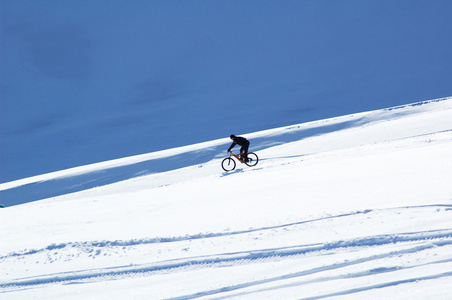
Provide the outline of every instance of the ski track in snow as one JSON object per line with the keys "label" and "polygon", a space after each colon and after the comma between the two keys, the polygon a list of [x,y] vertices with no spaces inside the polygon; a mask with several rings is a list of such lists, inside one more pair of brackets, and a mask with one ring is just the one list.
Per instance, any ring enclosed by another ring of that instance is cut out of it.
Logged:
{"label": "ski track in snow", "polygon": [[[72,271],[70,272],[43,276],[43,277],[24,279],[13,282],[0,284],[1,289],[24,287],[29,286],[56,283],[69,283],[93,281],[102,281],[109,278],[116,279],[128,277],[132,274],[149,275],[155,272],[170,271],[174,269],[186,268],[206,268],[224,266],[242,265],[246,263],[250,263],[261,262],[265,260],[288,257],[292,258],[298,255],[304,255],[314,252],[333,252],[341,249],[367,247],[383,246],[389,244],[396,244],[400,243],[411,244],[417,244],[420,242],[429,242],[406,249],[387,253],[353,261],[322,268],[322,270],[342,267],[395,255],[418,252],[432,248],[452,245],[452,229],[392,235],[383,235],[366,237],[361,239],[357,239],[314,245],[304,245],[288,247],[276,249],[266,249],[258,251],[216,255],[212,257],[202,257],[177,260],[155,265],[147,266],[113,267],[106,270]],[[438,263],[452,261],[452,257],[450,260],[435,262]],[[382,269],[381,271],[392,271],[390,270]]]}
{"label": "ski track in snow", "polygon": [[[444,231],[382,236],[374,236],[361,239],[316,245],[302,245],[298,247],[289,247],[289,249],[273,249],[242,253],[224,254],[213,257],[204,257],[171,262],[148,266],[144,265],[93,270],[74,271],[65,273],[53,274],[40,277],[28,278],[0,284],[0,293],[21,289],[35,288],[39,286],[53,284],[75,284],[96,282],[108,280],[115,280],[140,276],[150,276],[159,272],[178,272],[204,268],[232,267],[247,264],[267,262],[271,260],[278,261],[282,259],[294,259],[298,256],[306,255],[314,252],[318,255],[331,255],[339,251],[352,251],[346,248],[353,248],[353,252],[364,251],[369,247],[385,246],[389,244],[395,244],[404,243],[407,248],[376,255],[372,255],[358,259],[332,264],[295,273],[241,284],[179,297],[170,299],[194,299],[209,295],[213,295],[278,281],[310,275],[336,269],[345,268],[351,266],[412,253],[417,253],[434,248],[445,247],[452,247],[452,229]],[[319,299],[332,296],[358,292],[368,289],[380,288],[393,285],[452,276],[452,272],[445,272],[434,275],[419,277],[415,277],[388,283],[340,292],[320,297],[313,297],[305,299]],[[321,281],[336,280],[342,278],[351,278],[374,275],[378,273],[383,273],[399,271],[406,268],[415,268],[423,265],[419,265],[411,267],[403,267],[399,266],[378,268],[339,276],[326,277],[315,281]],[[445,260],[434,261],[429,264],[452,263],[452,258]],[[279,286],[272,289],[284,288],[284,286]],[[303,284],[313,283],[308,281]]]}
{"label": "ski track in snow", "polygon": [[[342,269],[374,261],[389,259],[403,255],[419,253],[443,247],[452,247],[452,228],[393,234],[383,234],[321,243],[302,245],[294,245],[269,249],[260,249],[231,253],[222,253],[161,261],[155,263],[113,267],[109,267],[49,274],[0,282],[0,293],[5,293],[47,285],[58,284],[63,285],[89,283],[130,278],[151,276],[157,274],[168,274],[208,268],[236,267],[246,265],[273,262],[277,263],[287,259],[291,260],[308,255],[327,256],[352,252],[364,253],[369,249],[382,248],[382,253],[367,255],[357,259],[358,255],[354,254],[353,259],[282,275],[240,284],[178,297],[170,299],[194,299],[206,296],[217,296],[227,292],[239,292],[243,289],[262,286],[269,283],[282,282],[280,285],[267,290],[274,290],[292,286],[283,282],[288,279],[301,279],[306,276],[333,270]],[[181,237],[166,237],[125,241],[109,241],[75,242],[50,245],[42,249],[19,251],[0,257],[0,263],[8,259],[20,259],[45,252],[61,255],[63,251],[75,249],[88,254],[93,257],[105,251],[114,252],[116,248],[124,249],[151,244],[161,244],[181,242],[203,239],[219,239],[231,236],[257,234],[262,231],[281,230],[313,223],[334,220],[348,223],[350,218],[377,213],[373,218],[377,218],[380,213],[405,211],[412,209],[425,209],[436,210],[441,209],[446,212],[452,211],[452,205],[444,205],[440,204],[410,207],[390,208],[382,210],[367,210],[269,227],[258,228],[242,231],[199,234]],[[393,266],[377,268],[350,273],[346,272],[342,275],[330,276],[305,281],[293,284],[297,285],[325,281],[360,277],[400,271],[404,269],[420,267],[426,264],[444,264],[452,262],[452,257],[412,266]],[[452,276],[452,272],[442,272],[435,275],[409,278],[371,286],[367,286],[317,297],[311,297],[305,299],[320,299],[337,295],[341,295],[406,283]],[[264,287],[259,291],[267,291]]]}

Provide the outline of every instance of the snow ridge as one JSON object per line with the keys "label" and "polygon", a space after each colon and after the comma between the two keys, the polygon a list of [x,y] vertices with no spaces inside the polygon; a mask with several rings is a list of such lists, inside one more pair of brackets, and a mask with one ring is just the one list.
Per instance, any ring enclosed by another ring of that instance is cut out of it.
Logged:
{"label": "snow ridge", "polygon": [[[40,175],[4,183],[0,183],[0,196],[4,199],[9,199],[4,204],[8,206],[15,205],[75,192],[122,181],[144,175],[163,172],[208,162],[224,155],[224,149],[229,142],[228,138],[216,140],[123,158],[98,163]],[[273,146],[282,145],[292,142],[338,131],[374,125],[380,123],[418,115],[430,110],[436,109],[435,105],[442,109],[447,109],[452,97],[446,97],[378,110],[337,117],[251,133],[246,134],[248,138],[252,139],[254,152]],[[445,132],[452,130],[448,128]],[[429,132],[421,134],[432,134]]]}

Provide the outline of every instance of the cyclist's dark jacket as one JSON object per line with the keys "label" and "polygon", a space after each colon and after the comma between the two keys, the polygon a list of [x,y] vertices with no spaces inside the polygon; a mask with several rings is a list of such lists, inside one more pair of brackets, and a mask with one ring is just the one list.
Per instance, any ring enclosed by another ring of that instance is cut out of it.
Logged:
{"label": "cyclist's dark jacket", "polygon": [[249,150],[248,149],[250,143],[247,139],[242,137],[236,137],[238,136],[234,137],[233,142],[229,148],[228,151],[229,151],[238,144],[238,145],[242,146],[242,150],[243,149]]}

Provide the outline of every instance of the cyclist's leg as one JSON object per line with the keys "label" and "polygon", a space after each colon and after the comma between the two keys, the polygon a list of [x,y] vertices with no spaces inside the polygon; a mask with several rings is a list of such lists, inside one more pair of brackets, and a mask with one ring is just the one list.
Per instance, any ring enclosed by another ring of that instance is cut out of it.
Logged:
{"label": "cyclist's leg", "polygon": [[243,145],[240,149],[240,156],[239,157],[242,162],[243,162],[244,156],[244,149]]}
{"label": "cyclist's leg", "polygon": [[248,161],[247,155],[248,153],[248,149],[250,144],[248,141],[248,143],[242,146],[240,152],[244,154],[244,161]]}

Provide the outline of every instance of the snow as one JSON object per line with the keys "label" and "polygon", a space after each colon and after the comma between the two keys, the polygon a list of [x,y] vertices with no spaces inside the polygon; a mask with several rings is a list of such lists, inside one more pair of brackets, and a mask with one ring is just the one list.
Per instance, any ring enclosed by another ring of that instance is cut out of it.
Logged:
{"label": "snow", "polygon": [[[228,138],[69,169],[2,184],[0,190],[4,193],[11,191],[26,198],[29,191],[39,191],[41,186],[59,187],[59,194],[46,199],[0,208],[0,298],[5,299],[321,299],[327,298],[342,299],[448,299],[452,290],[452,158],[452,97],[345,116],[246,134],[251,141],[251,147],[260,157],[259,164],[252,168],[239,164],[235,171],[224,173],[219,163],[226,155]],[[76,183],[107,173],[113,180],[71,193],[67,182]],[[167,162],[172,168],[160,171]]]}

